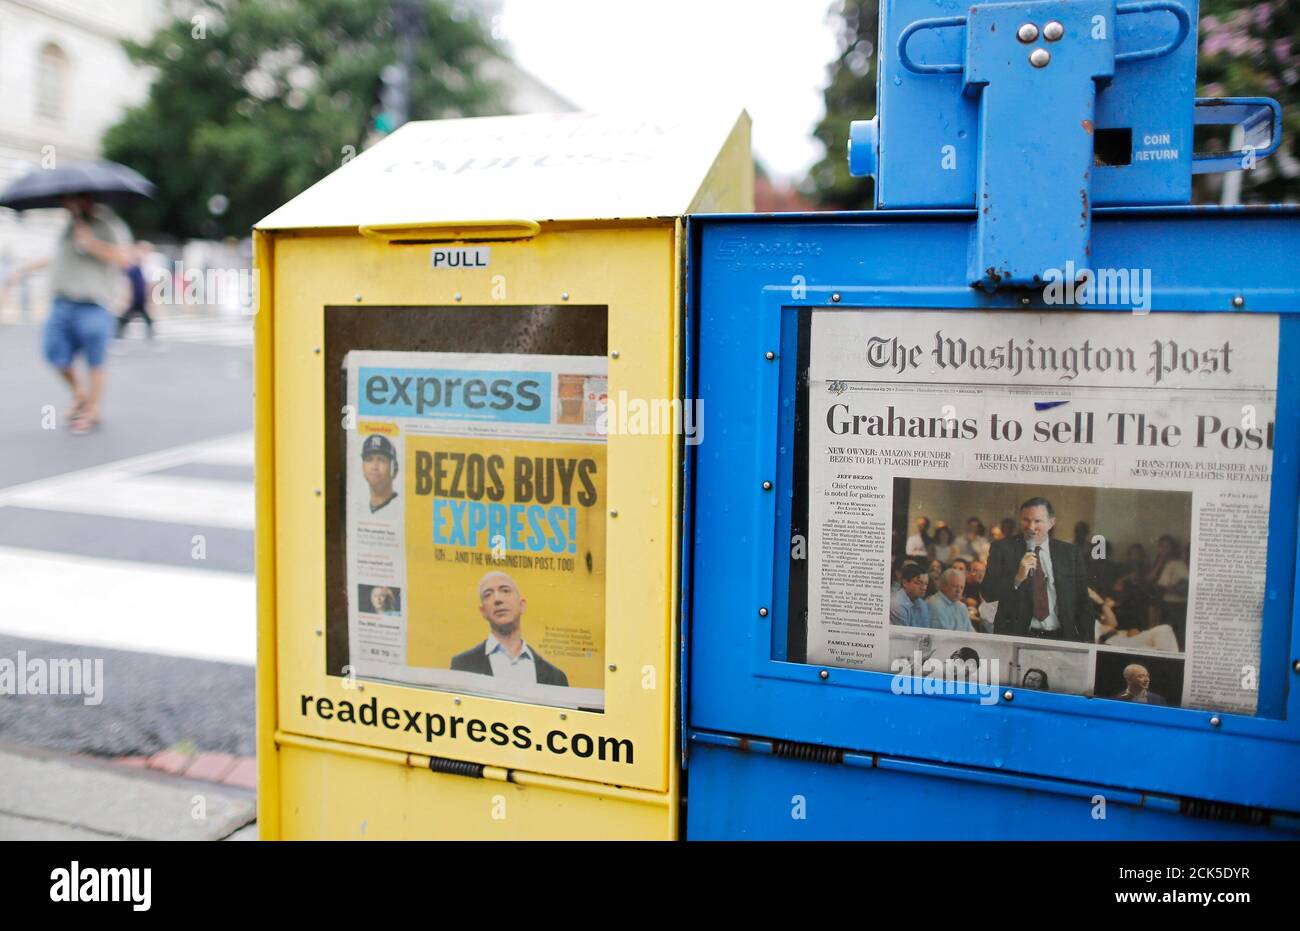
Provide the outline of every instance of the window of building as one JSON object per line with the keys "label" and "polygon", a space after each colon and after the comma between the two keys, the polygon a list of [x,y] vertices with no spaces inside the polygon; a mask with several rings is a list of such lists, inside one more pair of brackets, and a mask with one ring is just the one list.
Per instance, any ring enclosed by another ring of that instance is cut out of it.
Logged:
{"label": "window of building", "polygon": [[64,118],[70,69],[68,54],[57,44],[49,42],[41,50],[38,58],[36,88],[36,110],[38,117],[52,121],[60,121]]}

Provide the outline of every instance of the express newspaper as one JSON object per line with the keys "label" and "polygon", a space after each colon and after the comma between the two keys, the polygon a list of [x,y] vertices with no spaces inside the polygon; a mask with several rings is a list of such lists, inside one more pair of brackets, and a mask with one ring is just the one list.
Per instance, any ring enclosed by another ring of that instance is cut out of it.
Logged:
{"label": "express newspaper", "polygon": [[608,388],[604,357],[540,355],[351,351],[345,359],[349,412],[355,421],[347,439],[347,553],[349,654],[354,676],[549,705],[600,710],[604,707],[606,438],[596,425]]}

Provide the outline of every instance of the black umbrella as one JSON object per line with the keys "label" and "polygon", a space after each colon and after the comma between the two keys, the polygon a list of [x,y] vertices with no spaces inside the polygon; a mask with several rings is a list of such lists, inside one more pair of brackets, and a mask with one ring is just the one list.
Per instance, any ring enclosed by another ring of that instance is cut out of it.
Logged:
{"label": "black umbrella", "polygon": [[130,168],[108,160],[95,160],[68,163],[52,169],[36,169],[9,185],[0,196],[0,205],[17,210],[60,207],[64,198],[77,195],[86,195],[99,202],[118,203],[140,197],[152,198],[158,191],[155,185]]}

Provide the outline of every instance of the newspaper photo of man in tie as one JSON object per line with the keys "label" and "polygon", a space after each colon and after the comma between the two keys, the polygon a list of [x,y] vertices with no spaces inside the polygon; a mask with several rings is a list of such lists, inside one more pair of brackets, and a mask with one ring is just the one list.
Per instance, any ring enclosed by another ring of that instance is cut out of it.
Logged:
{"label": "newspaper photo of man in tie", "polygon": [[1020,506],[1018,512],[1021,534],[997,541],[991,547],[981,594],[984,600],[999,604],[994,621],[994,633],[1090,643],[1094,634],[1094,621],[1087,590],[1087,570],[1082,551],[1076,546],[1053,538],[1050,533],[1055,524],[1055,511],[1050,501],[1043,497],[1031,497]]}

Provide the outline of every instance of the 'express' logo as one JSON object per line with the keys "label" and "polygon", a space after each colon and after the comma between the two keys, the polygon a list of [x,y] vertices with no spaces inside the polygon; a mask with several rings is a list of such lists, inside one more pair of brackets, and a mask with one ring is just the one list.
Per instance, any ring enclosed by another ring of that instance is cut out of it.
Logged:
{"label": "'express' logo", "polygon": [[393,417],[416,417],[446,419],[473,419],[531,423],[550,423],[551,376],[549,372],[529,372],[410,369],[384,369],[362,368],[360,373],[361,395],[360,414]]}

